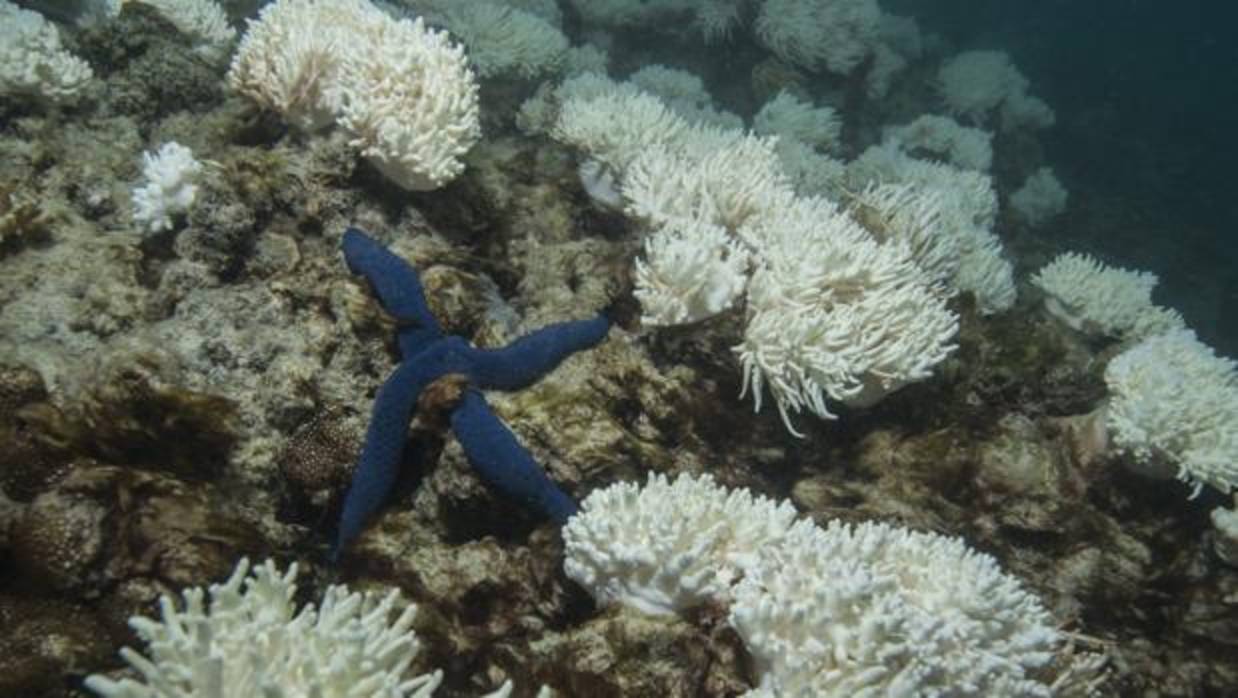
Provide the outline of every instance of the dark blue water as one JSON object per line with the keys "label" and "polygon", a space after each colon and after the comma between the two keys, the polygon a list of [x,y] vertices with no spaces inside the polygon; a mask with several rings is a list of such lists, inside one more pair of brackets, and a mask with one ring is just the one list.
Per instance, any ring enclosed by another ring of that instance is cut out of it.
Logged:
{"label": "dark blue water", "polygon": [[882,8],[917,17],[923,29],[944,35],[956,49],[1002,48],[1031,81],[1033,90],[1057,111],[1057,125],[1042,134],[1046,158],[1072,193],[1072,205],[1084,208],[1041,234],[1060,238],[1063,245],[1100,254],[1114,262],[1156,272],[1163,281],[1157,300],[1180,309],[1202,338],[1233,357],[1238,351],[1238,256],[1238,60],[1238,5],[1218,1],[1172,3],[1138,0],[1008,2],[1003,0],[939,0],[933,3],[885,0]]}

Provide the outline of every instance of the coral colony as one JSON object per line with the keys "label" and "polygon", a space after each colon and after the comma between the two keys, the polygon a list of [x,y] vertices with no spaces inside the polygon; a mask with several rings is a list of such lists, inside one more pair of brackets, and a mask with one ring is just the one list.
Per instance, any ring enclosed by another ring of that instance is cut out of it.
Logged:
{"label": "coral colony", "polygon": [[576,504],[550,480],[504,424],[493,413],[478,390],[518,390],[532,384],[573,353],[593,347],[604,339],[611,324],[605,316],[551,325],[524,336],[497,350],[476,349],[461,337],[444,335],[428,307],[415,269],[354,227],[343,235],[342,249],[349,268],[369,281],[385,310],[397,320],[401,363],[378,391],[364,446],[342,510],[333,558],[360,532],[368,517],[382,505],[395,482],[408,426],[419,395],[435,381],[451,375],[465,376],[469,384],[451,414],[451,427],[473,468],[490,487],[561,524],[576,511]]}

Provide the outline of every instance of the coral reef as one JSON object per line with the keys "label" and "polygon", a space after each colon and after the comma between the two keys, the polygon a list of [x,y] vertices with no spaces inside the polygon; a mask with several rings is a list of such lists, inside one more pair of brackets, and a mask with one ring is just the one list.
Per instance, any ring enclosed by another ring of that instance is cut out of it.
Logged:
{"label": "coral reef", "polygon": [[[1186,341],[1188,308],[1150,303],[1148,277],[1134,273],[1135,304],[1101,288],[1088,261],[1053,285],[1037,271],[1070,245],[1100,256],[1102,230],[1118,245],[1147,232],[1135,213],[1099,205],[1091,188],[1047,145],[1051,110],[1007,55],[966,59],[990,65],[969,101],[944,102],[952,58],[975,49],[935,30],[867,0],[584,1],[514,0],[292,0],[222,3],[228,19],[195,25],[176,13],[211,2],[156,0],[85,13],[84,3],[23,2],[49,12],[37,30],[73,79],[46,95],[29,81],[0,95],[0,586],[0,695],[83,698],[85,677],[113,690],[147,681],[119,648],[166,660],[135,616],[185,621],[187,589],[244,589],[243,556],[300,572],[258,574],[286,600],[284,622],[326,598],[336,612],[363,596],[380,605],[392,587],[420,610],[397,635],[416,632],[417,656],[388,675],[397,687],[431,671],[436,696],[535,695],[730,697],[745,694],[846,693],[865,682],[971,683],[983,695],[1236,695],[1237,579],[1232,491],[1232,369],[1220,353]],[[578,350],[551,371],[496,371],[482,379],[407,360],[431,325],[466,373],[560,321],[604,309],[607,317],[583,321]],[[175,141],[199,162],[192,207],[155,229],[133,216],[144,154]],[[387,481],[361,514],[349,501],[387,379],[419,371],[432,380],[381,428]],[[1018,190],[1048,167],[1070,188],[1070,207],[1034,231],[1052,196],[1020,214]],[[558,495],[566,527],[487,485],[477,468]],[[796,439],[772,409],[757,414],[742,393],[757,388],[787,411],[829,412],[840,419],[795,418]],[[653,507],[636,506],[633,484],[652,479],[680,496]],[[610,497],[621,513],[608,528],[573,507]],[[334,563],[330,557],[340,518],[366,524]],[[708,481],[734,498],[703,504],[687,484]],[[359,277],[353,226],[373,239]],[[539,49],[495,26],[556,37]],[[414,300],[406,269],[417,269],[422,301]],[[909,657],[906,636],[934,649]],[[1046,294],[1066,310],[1042,312]]]}

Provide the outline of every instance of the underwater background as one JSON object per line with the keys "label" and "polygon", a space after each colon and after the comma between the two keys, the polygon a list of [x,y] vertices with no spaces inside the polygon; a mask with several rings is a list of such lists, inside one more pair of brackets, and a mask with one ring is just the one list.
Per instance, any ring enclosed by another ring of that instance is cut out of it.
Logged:
{"label": "underwater background", "polygon": [[1233,124],[1238,123],[1236,9],[1223,3],[765,0],[0,0],[0,696],[1232,696],[1238,692],[1238,328]]}
{"label": "underwater background", "polygon": [[[1236,292],[1234,245],[1226,243],[1238,215],[1227,181],[1235,149],[1228,130],[1238,117],[1238,92],[1228,74],[1238,55],[1222,29],[1237,19],[1234,8],[1224,3],[1192,2],[1168,13],[1162,5],[1134,0],[1120,2],[1015,4],[996,2],[936,2],[930,15],[919,19],[957,41],[999,46],[1011,51],[1058,112],[1058,124],[1042,137],[1055,167],[1096,205],[1125,210],[1129,218],[1093,215],[1064,230],[1055,226],[1042,234],[1060,237],[1062,244],[1092,251],[1129,266],[1156,271],[1166,298],[1192,318],[1192,326],[1221,352],[1232,357],[1238,350],[1234,315],[1226,311]],[[897,12],[912,13],[912,3],[901,3]]]}

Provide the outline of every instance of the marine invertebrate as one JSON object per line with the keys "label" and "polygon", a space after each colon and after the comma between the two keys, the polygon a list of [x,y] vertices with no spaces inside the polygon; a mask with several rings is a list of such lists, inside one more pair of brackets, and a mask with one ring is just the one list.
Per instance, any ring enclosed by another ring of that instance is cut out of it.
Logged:
{"label": "marine invertebrate", "polygon": [[450,424],[472,467],[489,486],[561,523],[576,511],[576,504],[547,477],[506,426],[493,414],[479,391],[483,389],[517,390],[534,383],[571,354],[594,346],[605,338],[610,324],[605,316],[554,324],[519,338],[503,348],[491,350],[474,348],[462,337],[444,335],[425,300],[416,270],[359,230],[351,227],[344,235],[342,246],[349,269],[367,278],[384,309],[397,320],[401,363],[379,390],[359,461],[343,506],[333,555],[337,555],[360,531],[370,515],[381,505],[394,483],[409,421],[420,394],[439,379],[455,375],[466,377],[468,385],[451,413]]}
{"label": "marine invertebrate", "polygon": [[411,9],[425,16],[437,26],[443,26],[467,47],[471,64],[481,78],[517,75],[524,78],[535,78],[547,73],[558,72],[569,46],[567,39],[554,23],[528,10],[489,0],[462,2],[455,0],[415,0],[409,4]]}
{"label": "marine invertebrate", "polygon": [[739,488],[729,492],[707,475],[697,478],[681,475],[670,481],[665,475],[651,473],[645,484],[621,483],[595,491],[582,503],[582,511],[562,528],[566,551],[565,570],[568,576],[587,589],[600,604],[623,604],[651,614],[679,613],[708,600],[728,600],[735,581],[751,570],[757,551],[783,538],[798,513],[789,502],[778,503]]}
{"label": "marine invertebrate", "polygon": [[1198,341],[1192,331],[1181,328],[1144,340],[1114,358],[1105,369],[1105,380],[1111,395],[1105,421],[1114,444],[1133,458],[1135,466],[1154,474],[1167,467],[1177,471],[1178,478],[1192,485],[1195,497],[1205,483],[1227,493],[1238,486],[1238,362],[1216,355],[1210,347]]}
{"label": "marine invertebrate", "polygon": [[370,695],[429,697],[442,681],[441,670],[408,678],[408,669],[421,645],[411,628],[417,607],[400,603],[399,591],[358,593],[340,585],[328,587],[320,603],[297,608],[294,604],[296,563],[282,574],[271,560],[251,570],[247,559],[242,559],[226,582],[208,588],[194,587],[182,592],[181,605],[165,594],[160,600],[161,618],[133,617],[129,623],[148,644],[149,657],[127,647],[120,654],[143,678],[115,680],[97,674],[86,679],[85,686],[105,698],[151,698],[176,695],[267,696],[321,696],[325,698]]}
{"label": "marine invertebrate", "polygon": [[958,539],[877,523],[850,525],[834,521],[823,528],[808,519],[795,521],[796,511],[789,505],[716,485],[710,477],[682,474],[672,482],[653,474],[643,487],[620,483],[592,493],[565,527],[566,571],[602,603],[621,603],[644,612],[677,612],[708,601],[728,607],[728,622],[737,631],[754,660],[758,684],[747,696],[954,695],[1049,696],[1049,687],[1032,673],[1050,662],[1060,639],[1046,610],[1016,579],[1002,572],[993,558],[975,551]]}
{"label": "marine invertebrate", "polygon": [[960,168],[988,172],[992,163],[992,134],[981,129],[963,126],[949,117],[925,114],[904,125],[884,127],[883,132],[883,143],[892,143],[911,154],[924,151],[930,154],[943,157],[952,164]]}
{"label": "marine invertebrate", "polygon": [[1031,226],[1036,227],[1058,215],[1066,208],[1068,193],[1049,167],[1041,167],[1026,178],[1023,184],[1010,197],[1010,203],[1014,211]]}
{"label": "marine invertebrate", "polygon": [[172,218],[189,210],[196,198],[198,187],[196,182],[202,171],[202,163],[195,159],[191,149],[171,140],[156,151],[143,153],[143,174],[146,184],[134,189],[132,196],[134,209],[133,218],[152,233],[172,228],[173,224]]}
{"label": "marine invertebrate", "polygon": [[952,114],[975,124],[985,123],[993,113],[1000,112],[1000,125],[1003,130],[1014,130],[1021,127],[1044,128],[1053,125],[1056,115],[1045,102],[1027,93],[1029,82],[1013,63],[1004,51],[988,50],[973,50],[960,53],[944,63],[938,71],[937,88],[943,101]]}
{"label": "marine invertebrate", "polygon": [[829,106],[815,107],[810,103],[803,101],[788,91],[782,90],[773,98],[766,102],[755,116],[753,122],[753,131],[762,135],[773,135],[796,140],[813,147],[828,150],[836,148],[842,131],[842,122],[836,111]]}
{"label": "marine invertebrate", "polygon": [[826,399],[856,406],[871,405],[908,383],[927,378],[934,367],[952,352],[959,319],[928,286],[924,272],[915,265],[906,242],[877,243],[865,230],[828,200],[796,199],[785,208],[756,218],[743,234],[747,240],[757,240],[763,258],[750,279],[743,341],[734,349],[742,365],[744,391],[752,390],[756,410],[760,409],[764,387],[768,386],[788,430],[797,435],[789,415],[805,409],[822,418],[834,418]]}
{"label": "marine invertebrate", "polygon": [[1032,283],[1045,292],[1045,307],[1048,312],[1072,328],[1089,336],[1135,339],[1151,336],[1184,327],[1184,322],[1176,311],[1154,305],[1150,297],[1159,280],[1154,273],[1109,266],[1088,255],[1070,252],[1059,255],[1039,270],[1032,278]]}
{"label": "marine invertebrate", "polygon": [[460,158],[480,137],[477,83],[461,47],[449,41],[445,33],[428,28],[422,18],[396,20],[366,0],[279,0],[266,6],[243,37],[228,74],[228,85],[262,105],[279,112],[287,122],[304,130],[317,130],[336,122],[352,134],[351,143],[381,172],[405,189],[428,190],[441,187],[465,168]]}
{"label": "marine invertebrate", "polygon": [[5,0],[0,0],[0,95],[29,96],[52,103],[70,103],[78,99],[93,76],[93,72],[87,63],[64,50],[56,27],[35,12],[21,8]]}
{"label": "marine invertebrate", "polygon": [[756,20],[756,34],[761,43],[788,62],[813,70],[824,68],[841,75],[848,74],[872,52],[878,41],[881,11],[875,0],[766,0]]}

